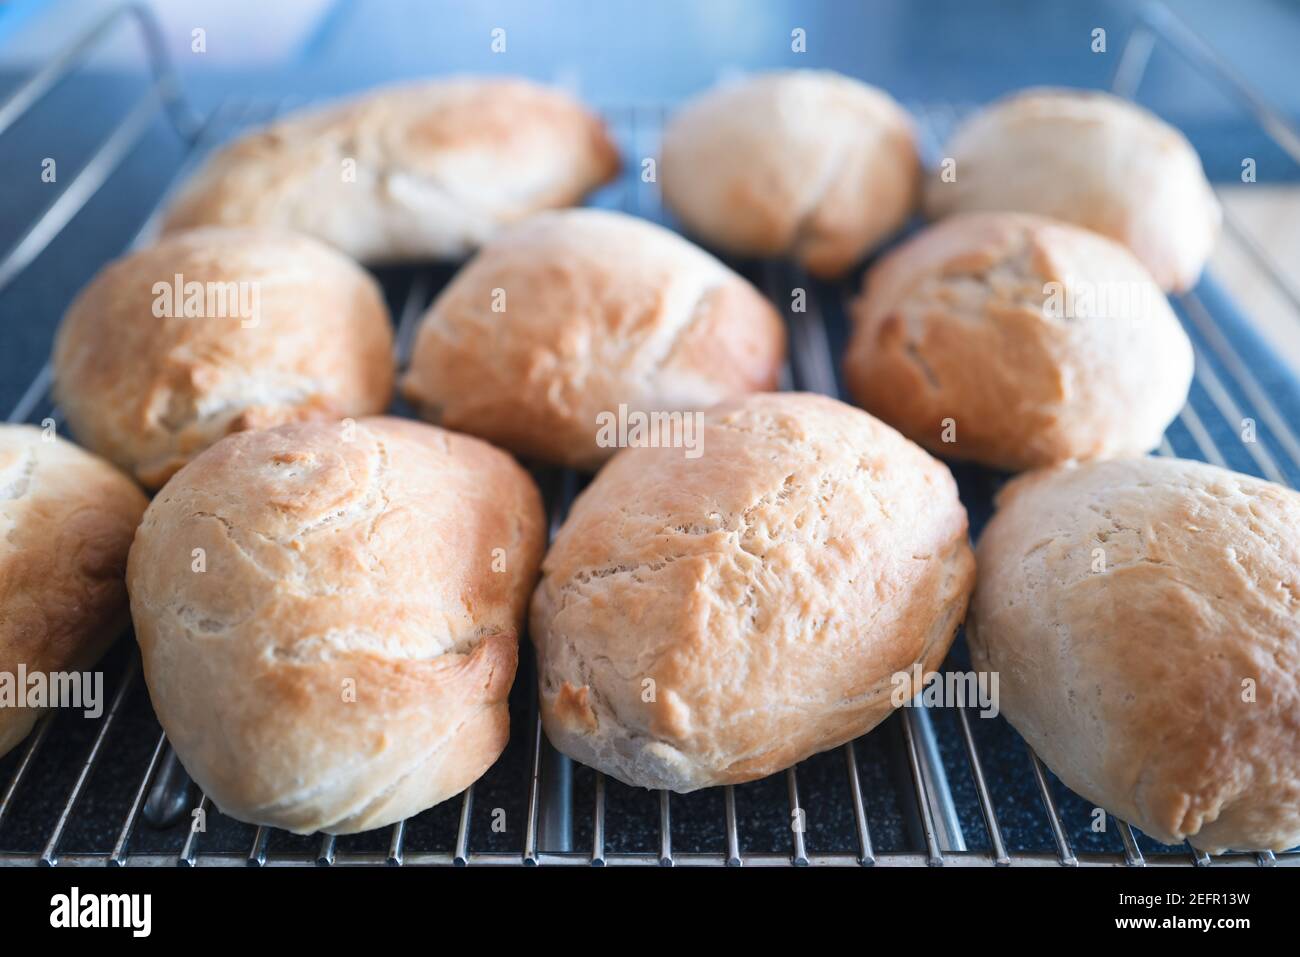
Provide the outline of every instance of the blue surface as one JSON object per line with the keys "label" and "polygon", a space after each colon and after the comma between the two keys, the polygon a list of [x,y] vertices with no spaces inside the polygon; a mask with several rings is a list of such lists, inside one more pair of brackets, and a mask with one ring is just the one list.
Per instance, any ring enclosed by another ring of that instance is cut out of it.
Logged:
{"label": "blue surface", "polygon": [[[1126,0],[856,0],[605,0],[596,4],[582,0],[335,0],[284,64],[236,73],[220,67],[220,57],[179,49],[175,59],[199,105],[210,105],[229,93],[323,97],[401,78],[452,73],[515,73],[546,81],[564,78],[597,104],[676,101],[711,84],[724,72],[803,66],[831,68],[882,85],[903,100],[982,102],[1026,84],[1106,87],[1136,18],[1137,3]],[[1300,117],[1295,49],[1300,49],[1300,6],[1290,0],[1170,0],[1170,6],[1288,115]],[[1214,177],[1237,176],[1242,156],[1254,156],[1269,179],[1297,175],[1232,102],[1196,76],[1168,49],[1158,48],[1139,98],[1191,134]],[[0,51],[15,39],[14,28],[49,0],[22,0],[0,10]],[[208,38],[213,49],[236,47],[242,39],[231,24]],[[789,34],[795,26],[807,31],[807,53],[792,53]],[[506,30],[507,50],[495,54],[490,47],[491,30]],[[1091,51],[1092,30],[1107,30],[1106,52]],[[186,3],[197,19],[211,0]]]}

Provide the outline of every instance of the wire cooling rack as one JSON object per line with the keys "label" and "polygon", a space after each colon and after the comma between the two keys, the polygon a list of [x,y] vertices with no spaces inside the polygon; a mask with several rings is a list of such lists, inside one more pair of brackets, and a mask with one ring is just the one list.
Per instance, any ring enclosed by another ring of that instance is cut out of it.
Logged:
{"label": "wire cooling rack", "polygon": [[[58,713],[43,717],[28,740],[0,762],[0,866],[648,865],[785,866],[1267,866],[1300,864],[1300,852],[1208,855],[1190,848],[1159,845],[1115,818],[1096,831],[1094,808],[1063,787],[1001,718],[985,720],[968,709],[904,708],[866,736],[761,781],[682,795],[632,789],[566,759],[548,745],[537,717],[534,668],[527,652],[511,698],[512,738],[500,760],[463,794],[393,827],[347,837],[299,836],[226,818],[190,782],[152,714],[133,640],[123,639],[105,662],[111,702],[98,720]],[[178,183],[217,142],[279,113],[284,103],[232,98],[202,118],[187,107],[148,9],[134,4],[113,11],[0,104],[0,136],[37,104],[124,20],[132,22],[145,40],[153,73],[150,87],[0,260],[1,296],[108,182],[162,111],[186,148],[172,181]],[[1231,302],[1209,277],[1173,302],[1196,346],[1196,376],[1189,403],[1167,433],[1159,454],[1198,458],[1294,486],[1300,479],[1300,442],[1252,357],[1259,349]],[[858,281],[819,282],[787,262],[733,263],[783,308],[795,287],[806,290],[806,311],[786,311],[791,349],[783,386],[839,396],[838,361],[846,336],[846,304]],[[1235,95],[1279,144],[1300,163],[1300,135],[1163,7],[1147,6],[1121,57],[1113,88],[1132,97],[1157,44],[1162,42]],[[397,360],[405,362],[419,316],[453,271],[453,266],[378,271],[397,322]],[[655,156],[666,109],[656,103],[604,111],[626,157]],[[630,174],[593,201],[664,221],[656,186],[639,180],[637,163]],[[1003,476],[977,467],[956,464],[955,474],[977,534]],[[49,363],[37,370],[7,421],[63,423],[51,400]],[[1229,216],[1225,232],[1300,316],[1300,294],[1262,249]],[[555,533],[581,483],[574,473],[536,469]],[[961,112],[943,104],[913,104],[930,156]],[[960,636],[945,667],[970,668]],[[145,244],[154,233],[157,210],[127,245]],[[1256,442],[1239,440],[1246,419],[1258,424]]]}

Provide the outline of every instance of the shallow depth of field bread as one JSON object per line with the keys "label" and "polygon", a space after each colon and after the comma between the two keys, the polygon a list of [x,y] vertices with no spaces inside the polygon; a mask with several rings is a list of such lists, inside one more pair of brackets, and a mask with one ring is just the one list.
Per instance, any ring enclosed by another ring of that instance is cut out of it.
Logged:
{"label": "shallow depth of field bread", "polygon": [[578,497],[545,560],[532,604],[530,633],[537,649],[541,713],[548,739],[562,752],[628,784],[681,792],[761,778],[872,729],[893,710],[894,677],[918,664],[927,672],[941,664],[964,613],[974,574],[965,513],[947,467],[867,413],[820,395],[757,394],[706,411],[702,456],[689,460],[680,449],[633,448],[618,453]]}
{"label": "shallow depth of field bread", "polygon": [[321,239],[360,261],[374,263],[462,257],[484,242],[503,226],[542,209],[572,205],[618,172],[618,152],[599,118],[563,92],[520,79],[456,77],[389,87],[293,114],[242,137],[215,154],[187,185],[167,212],[164,228],[169,231],[203,225],[265,226],[295,230]]}
{"label": "shallow depth of field bread", "polygon": [[1189,843],[1208,852],[1288,849],[1300,843],[1300,492],[1200,462],[1160,458],[1140,458],[1030,473],[1005,486],[977,548],[979,578],[966,631],[975,668],[1000,673],[1000,710],[1062,782],[1082,797],[1166,844]]}
{"label": "shallow depth of field bread", "polygon": [[153,708],[187,772],[222,811],[240,820],[302,832],[352,833],[397,822],[461,792],[495,761],[509,738],[507,697],[513,681],[525,608],[544,546],[545,522],[539,494],[530,477],[508,455],[480,441],[409,420],[367,417],[354,423],[298,423],[230,436],[207,450],[172,478],[150,505],[131,551],[128,572],[131,606]]}
{"label": "shallow depth of field bread", "polygon": [[1045,88],[1026,90],[996,102],[961,125],[943,148],[942,156],[954,164],[950,177],[936,169],[926,179],[925,208],[931,218],[976,211],[1014,211],[1046,215],[1099,232],[1127,246],[1165,290],[1183,291],[1194,286],[1215,244],[1222,213],[1195,150],[1181,133],[1138,105],[1102,92]]}
{"label": "shallow depth of field bread", "polygon": [[712,89],[688,102],[665,126],[659,175],[665,201],[695,236],[729,253],[753,256],[789,256],[820,277],[840,275],[905,223],[915,205],[919,190],[920,168],[911,123],[905,111],[885,92],[832,71],[798,70],[760,74]]}
{"label": "shallow depth of field bread", "polygon": [[51,674],[89,669],[128,625],[125,577],[128,549],[148,501],[136,485],[109,463],[41,429],[24,425],[0,425],[0,669],[28,705],[15,700],[0,706],[0,757],[27,736],[41,712],[31,705],[30,688],[18,688],[20,666],[29,677],[42,675],[48,689]]}

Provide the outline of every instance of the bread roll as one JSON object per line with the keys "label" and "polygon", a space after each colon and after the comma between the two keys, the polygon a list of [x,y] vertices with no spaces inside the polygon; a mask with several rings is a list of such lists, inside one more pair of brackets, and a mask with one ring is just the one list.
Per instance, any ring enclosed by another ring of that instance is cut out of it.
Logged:
{"label": "bread roll", "polygon": [[501,226],[540,209],[571,205],[618,172],[618,155],[600,120],[564,93],[518,79],[456,78],[391,87],[293,115],[240,138],[216,154],[194,177],[167,212],[164,227],[168,231],[203,225],[268,226],[295,230],[322,239],[362,262],[389,262],[462,256],[484,242]]}
{"label": "bread roll", "polygon": [[963,124],[944,147],[944,157],[955,161],[955,178],[946,181],[942,169],[926,177],[925,208],[931,218],[972,211],[1020,211],[1058,218],[1098,232],[1128,246],[1164,289],[1180,291],[1193,287],[1213,249],[1222,214],[1194,149],[1181,133],[1138,105],[1101,92],[1033,88],[997,102]]}
{"label": "bread roll", "polygon": [[229,432],[298,420],[367,415],[385,410],[392,392],[392,327],[379,287],[367,273],[344,256],[306,237],[260,230],[209,228],[172,236],[108,265],[74,301],[59,328],[54,351],[55,393],[78,440],[116,463],[149,488],[158,488],[190,458]]}
{"label": "bread roll", "polygon": [[1079,460],[1140,454],[1154,448],[1185,402],[1193,373],[1193,352],[1187,336],[1159,288],[1127,249],[1095,233],[1060,222],[1020,214],[994,213],[951,217],[923,231],[875,265],[852,309],[855,327],[844,363],[850,393],[867,409],[936,453],[1014,470]]}
{"label": "bread roll", "polygon": [[963,615],[974,576],[965,512],[948,469],[890,428],[862,412],[824,396],[765,393],[719,405],[705,413],[704,454],[692,461],[678,449],[628,448],[610,461],[577,499],[545,560],[531,611],[531,634],[537,647],[541,712],[548,738],[559,750],[626,783],[681,792],[760,778],[867,732],[892,711],[893,676],[919,663],[927,672],[941,664]]}
{"label": "bread roll", "polygon": [[921,172],[909,117],[885,92],[830,71],[799,70],[763,74],[714,89],[691,101],[671,119],[664,132],[660,177],[664,200],[694,234],[728,252],[752,256],[789,256],[818,276],[838,276],[905,223],[915,206]]}
{"label": "bread roll", "polygon": [[447,427],[475,434],[522,455],[592,471],[616,451],[615,431],[602,431],[602,424],[626,406],[627,413],[676,412],[700,408],[732,396],[776,387],[785,351],[784,326],[774,309],[751,285],[700,249],[658,225],[614,212],[585,209],[540,214],[506,232],[478,254],[439,295],[421,323],[402,392],[427,417]]}
{"label": "bread roll", "polygon": [[1204,851],[1285,849],[1300,844],[1300,494],[1277,485],[1198,462],[1144,458],[1032,473],[1006,486],[977,550],[979,580],[966,632],[976,668],[1000,673],[1000,710],[1067,787],[1166,844],[1187,840]]}
{"label": "bread roll", "polygon": [[[28,674],[77,671],[91,667],[127,626],[127,596],[124,579],[128,549],[148,501],[132,482],[106,462],[57,437],[30,426],[0,425],[0,668],[18,688],[18,667],[23,666]],[[36,708],[22,706],[0,706],[0,756],[6,753],[28,734],[40,714]]]}
{"label": "bread roll", "polygon": [[298,832],[352,833],[402,820],[463,790],[494,762],[509,738],[507,698],[515,674],[519,629],[544,545],[545,525],[539,494],[529,477],[509,456],[475,439],[406,420],[368,417],[355,423],[297,423],[231,436],[206,451],[175,476],[150,504],[131,551],[127,582],[147,683],[156,713],[186,770],[223,812],[239,819]]}

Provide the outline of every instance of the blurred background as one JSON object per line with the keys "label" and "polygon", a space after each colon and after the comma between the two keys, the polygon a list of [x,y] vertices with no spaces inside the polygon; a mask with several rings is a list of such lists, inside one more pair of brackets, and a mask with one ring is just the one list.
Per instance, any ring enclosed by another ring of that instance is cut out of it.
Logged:
{"label": "blurred background", "polygon": [[[187,97],[200,115],[231,94],[308,101],[398,79],[450,73],[514,73],[565,86],[599,107],[638,102],[672,104],[734,73],[782,67],[829,67],[881,86],[910,107],[948,103],[959,112],[1026,84],[1108,87],[1140,4],[1119,0],[545,0],[148,0]],[[1242,106],[1158,43],[1136,98],[1188,133],[1229,205],[1283,264],[1300,264],[1300,168],[1268,139]],[[161,120],[107,190],[94,197],[76,221],[75,242],[62,236],[14,288],[0,291],[0,400],[7,400],[48,344],[54,322],[71,295],[122,243],[155,202],[180,154],[180,145]],[[89,63],[0,139],[0,253],[11,246],[51,198],[36,174],[48,156],[75,162],[108,136],[148,83],[148,60],[139,33],[123,19]],[[1300,0],[1169,0],[1167,6],[1284,114],[1300,118]],[[0,96],[38,68],[74,36],[119,3],[114,0],[0,0]],[[1259,324],[1278,355],[1300,371],[1300,335],[1255,281],[1234,281],[1230,250],[1215,271]],[[1244,157],[1255,159],[1258,183],[1240,184]],[[803,31],[804,51],[792,50],[795,30]]]}
{"label": "blurred background", "polygon": [[[166,46],[197,105],[210,104],[229,92],[323,96],[396,79],[455,72],[514,73],[569,86],[596,102],[676,101],[733,72],[784,67],[825,67],[884,86],[900,99],[982,101],[1029,83],[1106,87],[1140,4],[1129,0],[566,0],[147,0],[162,22]],[[1168,7],[1216,48],[1279,107],[1300,115],[1300,2],[1292,0],[1170,0]],[[118,4],[120,0],[11,0],[0,3],[0,71],[20,73],[46,61],[73,33]],[[1181,126],[1206,135],[1200,148],[1212,167],[1224,159],[1211,134],[1248,129],[1232,104],[1207,83],[1195,81],[1174,57],[1156,56],[1143,86],[1143,100]],[[111,73],[143,67],[141,44],[128,28],[92,64]],[[791,31],[799,27],[806,33],[806,52],[792,52]],[[1106,30],[1106,50],[1094,52],[1092,30]]]}

